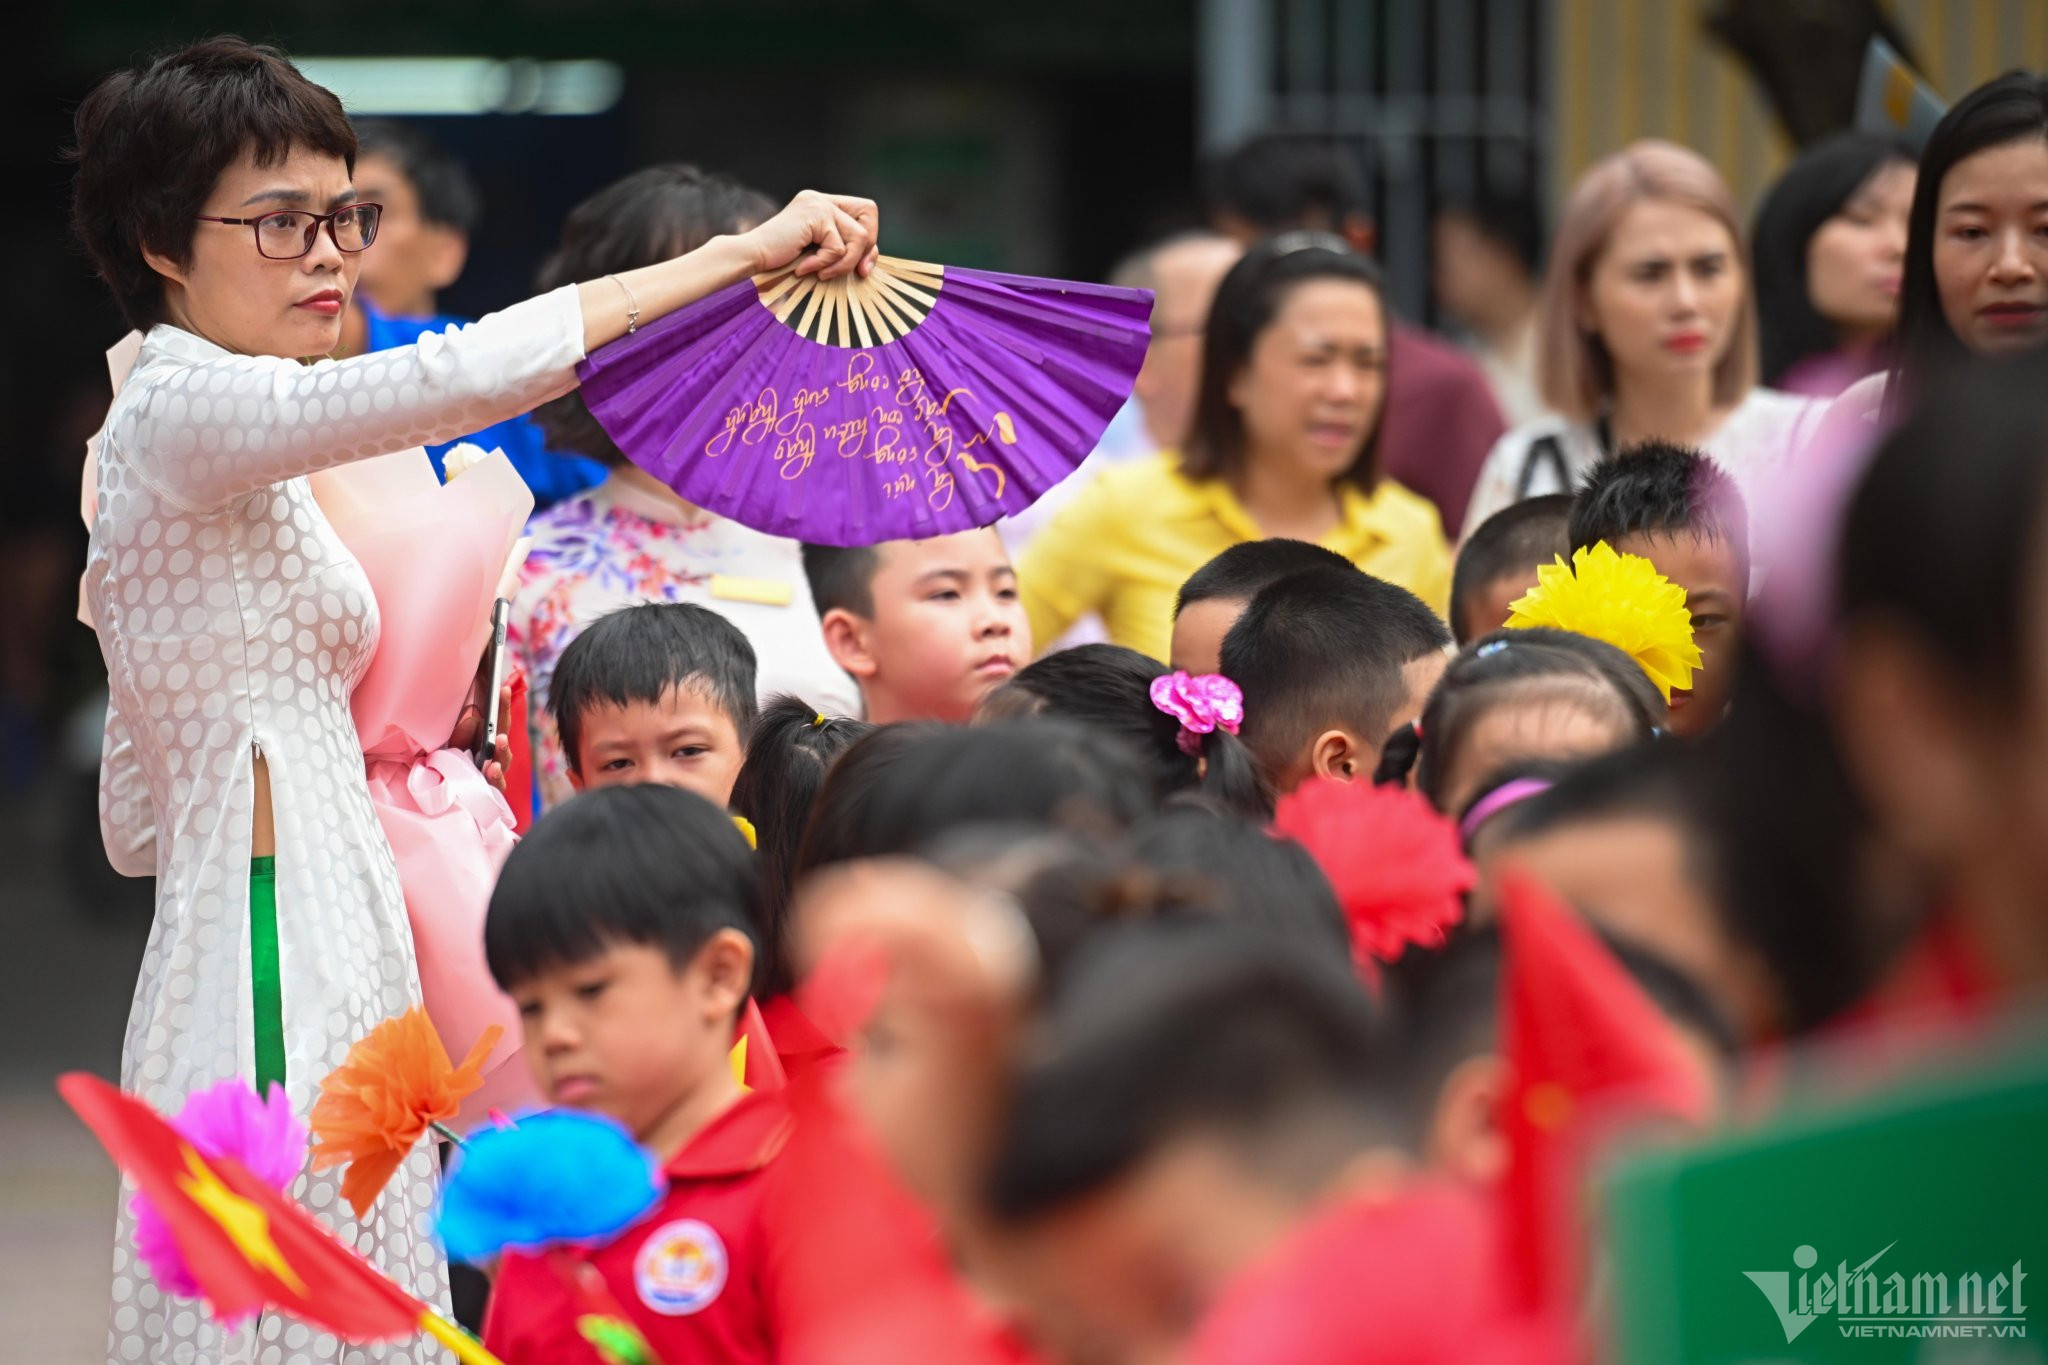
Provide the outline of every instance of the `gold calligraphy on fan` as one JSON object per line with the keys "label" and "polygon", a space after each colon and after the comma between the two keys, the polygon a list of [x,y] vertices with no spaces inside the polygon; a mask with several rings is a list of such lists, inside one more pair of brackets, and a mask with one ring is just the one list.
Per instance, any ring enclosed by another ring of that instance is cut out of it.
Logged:
{"label": "gold calligraphy on fan", "polygon": [[[1000,459],[976,459],[974,452],[1017,443],[1016,427],[1008,412],[997,411],[962,437],[953,408],[976,402],[973,391],[959,386],[935,395],[919,368],[905,367],[892,373],[879,368],[872,352],[850,352],[846,374],[827,387],[764,387],[751,401],[732,406],[702,452],[714,459],[736,452],[764,451],[785,481],[803,480],[821,456],[860,461],[876,468],[884,495],[892,499],[923,497],[934,510],[947,510],[957,495],[956,469],[972,476],[998,501],[1005,495],[1008,477]],[[821,423],[818,410],[839,396],[865,395],[872,405],[866,411]]]}

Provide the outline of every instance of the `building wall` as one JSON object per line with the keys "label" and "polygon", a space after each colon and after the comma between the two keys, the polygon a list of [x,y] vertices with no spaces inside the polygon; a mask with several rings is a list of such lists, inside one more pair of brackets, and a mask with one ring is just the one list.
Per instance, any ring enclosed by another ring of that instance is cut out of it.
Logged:
{"label": "building wall", "polygon": [[[1749,72],[1702,28],[1703,0],[1552,0],[1553,202],[1560,202],[1574,180],[1591,162],[1641,136],[1665,137],[1695,147],[1722,169],[1746,210],[1783,166],[1793,150]],[[2048,0],[1889,0],[1886,8],[1907,38],[1930,84],[1947,100],[2016,65],[2048,70]]]}

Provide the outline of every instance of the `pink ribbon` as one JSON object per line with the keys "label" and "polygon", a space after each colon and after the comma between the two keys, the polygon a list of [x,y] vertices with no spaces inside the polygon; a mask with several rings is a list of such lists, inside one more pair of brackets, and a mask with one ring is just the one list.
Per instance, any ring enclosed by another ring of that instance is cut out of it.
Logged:
{"label": "pink ribbon", "polygon": [[1179,720],[1181,728],[1176,738],[1180,749],[1191,756],[1199,756],[1203,736],[1220,729],[1233,735],[1239,733],[1245,714],[1242,690],[1228,678],[1218,674],[1190,675],[1184,671],[1178,670],[1154,679],[1150,686],[1150,698],[1157,709]]}

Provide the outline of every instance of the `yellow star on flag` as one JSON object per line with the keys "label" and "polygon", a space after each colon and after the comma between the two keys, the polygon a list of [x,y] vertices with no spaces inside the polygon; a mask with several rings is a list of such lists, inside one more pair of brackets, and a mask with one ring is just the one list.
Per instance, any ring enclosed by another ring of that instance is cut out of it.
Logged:
{"label": "yellow star on flag", "polygon": [[735,1043],[729,1051],[729,1065],[733,1076],[743,1092],[751,1093],[752,1088],[746,1084],[746,1063],[749,1039],[743,1035]]}
{"label": "yellow star on flag", "polygon": [[251,1265],[268,1272],[301,1296],[309,1291],[280,1252],[270,1235],[268,1215],[256,1204],[232,1192],[190,1146],[181,1147],[185,1162],[192,1175],[178,1177],[179,1188],[204,1212],[218,1224],[236,1248]]}

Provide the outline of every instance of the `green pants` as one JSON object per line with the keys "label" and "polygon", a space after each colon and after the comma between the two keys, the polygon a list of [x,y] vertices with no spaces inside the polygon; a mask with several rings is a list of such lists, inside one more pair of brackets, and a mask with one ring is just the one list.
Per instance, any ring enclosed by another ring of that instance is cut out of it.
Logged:
{"label": "green pants", "polygon": [[275,886],[275,858],[252,857],[250,879],[250,936],[256,1089],[259,1096],[267,1095],[270,1085],[285,1083],[285,1062]]}

